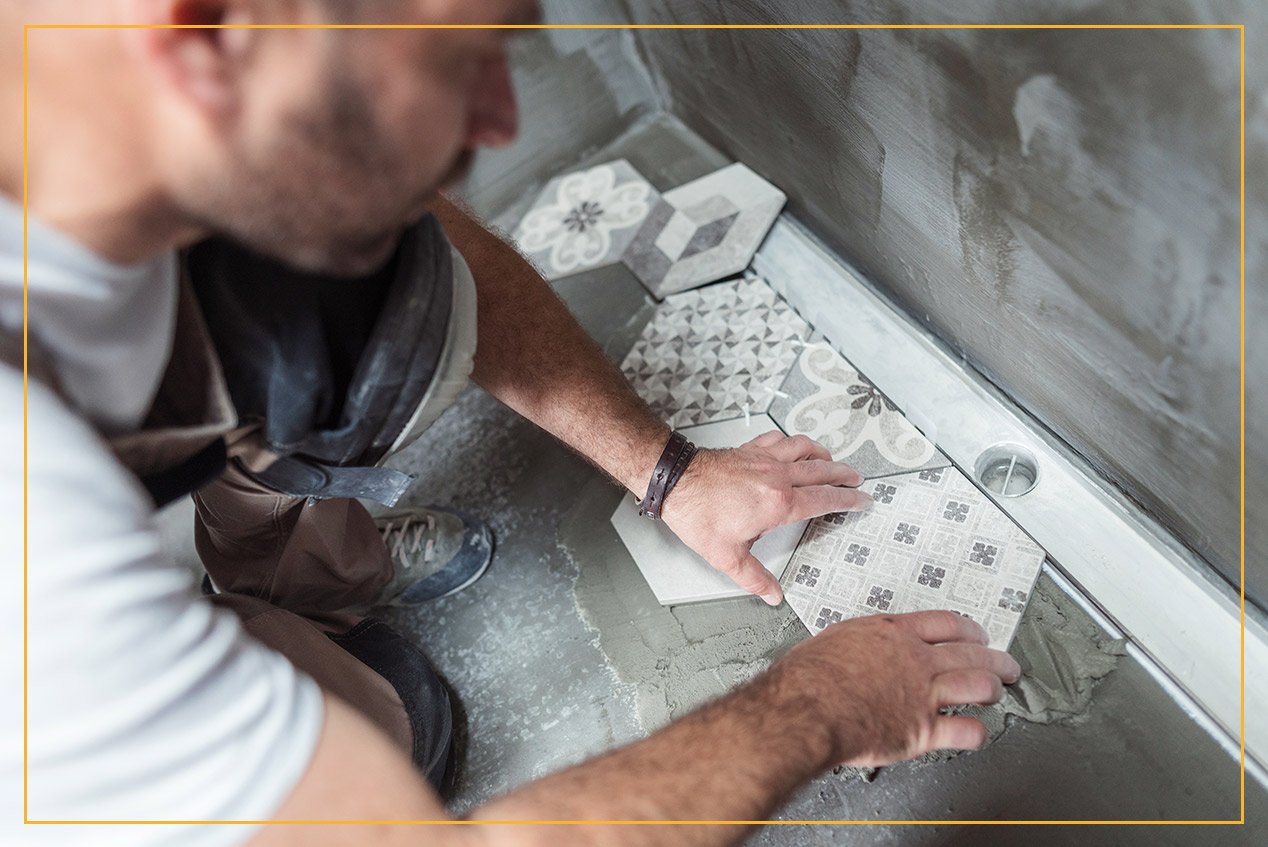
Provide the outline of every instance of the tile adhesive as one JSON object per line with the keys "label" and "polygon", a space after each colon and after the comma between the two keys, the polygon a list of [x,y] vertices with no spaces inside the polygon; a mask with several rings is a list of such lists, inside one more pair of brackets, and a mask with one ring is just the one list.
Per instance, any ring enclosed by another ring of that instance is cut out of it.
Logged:
{"label": "tile adhesive", "polygon": [[[581,492],[574,507],[560,520],[559,545],[576,566],[575,600],[578,609],[619,679],[636,687],[638,716],[649,733],[756,675],[780,655],[809,634],[786,603],[772,610],[757,599],[744,598],[668,608],[660,606],[607,519],[622,494],[603,480],[594,480]],[[1005,700],[993,707],[968,709],[985,721],[991,742],[1017,720],[1045,723],[1077,721],[1088,709],[1096,682],[1113,671],[1124,648],[1122,641],[1109,638],[1064,592],[1045,576],[1040,578],[1010,651],[1023,667],[1023,679],[1006,689]]]}

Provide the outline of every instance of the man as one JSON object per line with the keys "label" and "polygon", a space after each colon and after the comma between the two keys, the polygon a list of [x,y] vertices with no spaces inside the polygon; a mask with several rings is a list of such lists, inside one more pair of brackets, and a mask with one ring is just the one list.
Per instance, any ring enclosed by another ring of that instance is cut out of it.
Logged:
{"label": "man", "polygon": [[[13,339],[21,320],[21,198],[26,190],[30,301],[27,607],[18,610],[17,547],[23,392],[20,371],[1,367],[4,538],[8,539],[3,771],[8,822],[25,753],[25,817],[34,820],[430,820],[447,818],[430,780],[444,775],[446,694],[423,661],[365,613],[369,604],[405,596],[428,578],[404,567],[428,559],[425,543],[399,556],[400,527],[378,526],[341,492],[391,487],[372,465],[398,441],[380,433],[331,447],[331,435],[357,429],[339,415],[353,409],[379,415],[357,387],[409,381],[415,372],[361,367],[378,330],[364,330],[351,364],[330,357],[308,377],[285,369],[310,338],[298,329],[356,322],[318,296],[260,311],[273,286],[304,279],[321,288],[324,273],[362,276],[367,290],[447,298],[448,327],[475,313],[474,380],[642,497],[669,441],[670,431],[632,393],[550,290],[507,246],[438,194],[478,146],[507,143],[516,122],[500,31],[204,28],[31,31],[28,183],[24,186],[20,139],[8,132],[0,150],[0,322]],[[986,646],[981,628],[951,613],[868,618],[836,625],[793,649],[757,680],[646,739],[521,788],[468,814],[471,820],[761,819],[801,782],[837,763],[880,765],[938,748],[974,748],[985,738],[976,720],[942,714],[943,706],[995,702],[1017,663]],[[780,587],[748,553],[763,531],[819,513],[867,507],[849,467],[832,462],[821,446],[769,433],[736,450],[701,452],[659,506],[668,525],[713,565],[775,605]],[[0,6],[0,32],[7,39],[1,87],[14,115],[21,95],[22,21],[173,24],[325,23],[333,20],[505,24],[534,19],[534,5],[521,0],[41,0]],[[562,835],[545,827],[468,826],[421,829],[409,825],[15,827],[6,842],[177,844],[537,843]],[[189,589],[185,575],[161,555],[152,521],[155,502],[224,473],[198,492],[200,549],[212,577],[210,602]],[[744,828],[586,826],[562,834],[575,842],[732,843]],[[477,576],[487,550],[467,561],[415,510],[411,539],[435,533],[428,572]],[[436,413],[430,390],[464,369],[440,352],[425,360],[432,377],[399,436]],[[202,245],[185,262],[197,299],[181,288],[174,251],[221,233],[239,244]],[[16,643],[25,637],[27,703],[20,702]],[[350,425],[295,430],[289,442],[282,423],[319,419]],[[469,267],[477,308],[461,305]],[[15,741],[20,714],[29,730],[24,752]],[[311,385],[340,388],[315,399]]]}

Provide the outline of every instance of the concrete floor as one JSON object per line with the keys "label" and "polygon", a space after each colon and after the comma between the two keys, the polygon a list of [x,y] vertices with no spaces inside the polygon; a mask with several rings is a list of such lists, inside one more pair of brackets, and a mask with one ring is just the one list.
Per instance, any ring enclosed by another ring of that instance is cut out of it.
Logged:
{"label": "concrete floor", "polygon": [[[695,704],[704,674],[718,693],[753,672],[807,632],[790,612],[746,599],[678,608],[671,612],[677,627],[652,666],[632,666],[619,641],[647,633],[636,624],[661,611],[643,584],[621,601],[629,620],[594,606],[589,575],[595,568],[634,568],[605,520],[621,494],[573,454],[475,388],[397,463],[420,475],[412,501],[451,504],[485,515],[498,535],[498,550],[489,575],[466,592],[393,621],[416,637],[456,689],[464,704],[468,730],[467,757],[453,804],[459,810],[617,743],[633,740]],[[1237,817],[1237,763],[1191,721],[1133,658],[1120,657],[1115,670],[1095,684],[1087,711],[1070,720],[1052,723],[1013,722],[984,751],[943,761],[882,769],[870,782],[849,773],[825,776],[800,791],[780,813],[783,819],[1192,819]],[[1009,827],[770,827],[751,838],[754,844],[862,843],[875,844],[1068,844],[1264,844],[1264,828],[1252,827],[1030,827],[1022,834]],[[619,267],[562,280],[556,287],[590,332],[618,359],[651,311],[638,282]],[[660,120],[618,140],[586,161],[625,157],[662,190],[723,165],[725,159],[670,121]],[[698,644],[711,642],[716,657],[721,625],[744,621],[717,668],[701,668]],[[1262,822],[1268,796],[1252,781],[1247,785],[1248,819]],[[508,230],[529,199],[495,217]],[[1062,613],[1081,616],[1076,604],[1065,598]]]}
{"label": "concrete floor", "polygon": [[[452,805],[455,813],[611,746],[637,739],[694,705],[702,693],[719,693],[757,670],[807,633],[790,611],[743,599],[663,610],[636,580],[619,599],[595,597],[605,573],[634,568],[606,520],[620,495],[581,459],[474,387],[417,442],[392,462],[420,476],[405,502],[456,506],[487,518],[498,538],[495,559],[485,578],[462,593],[414,611],[393,611],[387,616],[427,652],[462,701],[465,753]],[[803,788],[778,814],[784,820],[861,819],[1234,819],[1238,813],[1238,765],[1173,702],[1138,662],[1124,655],[1106,677],[1084,685],[1091,696],[1080,714],[1045,724],[1013,719],[984,750],[944,760],[897,765],[864,778],[852,772],[826,775]],[[1251,780],[1247,785],[1248,827],[1002,826],[790,825],[761,829],[749,841],[754,844],[1070,844],[1231,845],[1268,843],[1264,825],[1268,795]],[[650,311],[638,282],[620,268],[563,280],[557,287],[584,325],[618,358]],[[623,155],[662,189],[716,168],[720,157],[668,122],[655,122],[592,157],[597,162]],[[1038,634],[1069,617],[1098,645],[1096,629],[1058,589],[1049,587],[1054,597],[1046,618],[1028,611],[1025,625]],[[639,664],[623,646],[650,632],[663,640],[642,646],[656,660]],[[186,517],[167,517],[174,544],[185,547]],[[527,199],[496,218],[503,226],[512,223]]]}

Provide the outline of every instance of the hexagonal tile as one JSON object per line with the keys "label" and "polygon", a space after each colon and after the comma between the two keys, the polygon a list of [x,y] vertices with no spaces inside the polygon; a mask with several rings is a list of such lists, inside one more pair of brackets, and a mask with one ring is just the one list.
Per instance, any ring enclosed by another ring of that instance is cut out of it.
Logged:
{"label": "hexagonal tile", "polygon": [[988,631],[992,648],[1008,649],[1045,558],[1043,551],[955,467],[942,467],[869,480],[861,488],[874,497],[873,507],[864,512],[825,515],[810,522],[782,580],[788,602],[813,634],[835,621],[866,615],[948,609],[973,618]]}
{"label": "hexagonal tile", "polygon": [[848,463],[867,478],[932,468],[946,467],[952,463],[897,408],[886,396],[848,361],[825,342],[809,343],[802,349],[770,406],[770,416],[789,435],[803,434],[827,446],[835,460]]}
{"label": "hexagonal tile", "polygon": [[553,280],[579,272],[612,264],[618,261],[659,199],[659,193],[623,158],[557,177],[548,183],[517,227],[513,237],[518,247],[546,278]]}
{"label": "hexagonal tile", "polygon": [[[716,571],[677,538],[664,523],[639,517],[638,508],[632,497],[625,497],[611,517],[611,521],[661,605],[672,605],[746,595],[729,578]],[[778,429],[767,415],[761,414],[739,419],[723,421],[685,428],[681,431],[697,446],[711,448],[738,446],[763,433]],[[782,574],[806,525],[803,521],[773,530],[755,542],[752,548],[753,555],[777,578]]]}
{"label": "hexagonal tile", "polygon": [[733,276],[746,268],[784,205],[786,195],[744,165],[736,163],[665,193],[651,211],[621,259],[657,298]]}
{"label": "hexagonal tile", "polygon": [[621,364],[623,374],[638,393],[675,428],[766,411],[812,329],[762,278],[753,277],[674,295],[662,302]]}

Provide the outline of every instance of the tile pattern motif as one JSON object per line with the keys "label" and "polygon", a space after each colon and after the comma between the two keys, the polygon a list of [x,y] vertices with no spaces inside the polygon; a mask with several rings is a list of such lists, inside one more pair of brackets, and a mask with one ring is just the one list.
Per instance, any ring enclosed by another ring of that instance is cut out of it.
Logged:
{"label": "tile pattern motif", "polygon": [[623,261],[657,298],[733,276],[746,268],[785,203],[786,195],[744,165],[735,163],[665,193],[652,210],[623,256]]}
{"label": "tile pattern motif", "polygon": [[777,389],[811,330],[807,323],[761,278],[750,278],[672,296],[662,303],[621,365],[625,376],[638,392],[672,426],[676,428],[763,412],[769,407]]}
{"label": "tile pattern motif", "polygon": [[959,471],[950,467],[909,473],[863,484],[876,500],[868,512],[830,515],[811,521],[782,580],[789,603],[813,634],[836,620],[883,612],[900,613],[932,609],[950,609],[971,617],[988,629],[993,647],[1005,650],[1011,641],[1046,554]]}
{"label": "tile pattern motif", "polygon": [[659,193],[626,161],[621,159],[557,177],[547,184],[533,206],[517,227],[514,238],[521,251],[551,280],[581,271],[616,263],[639,231],[639,227],[659,200]]}
{"label": "tile pattern motif", "polygon": [[902,415],[896,406],[846,360],[825,342],[805,345],[771,407],[771,415],[787,434],[804,434],[824,444],[836,460],[850,463],[866,477],[882,476],[915,469],[945,467],[952,463]]}

